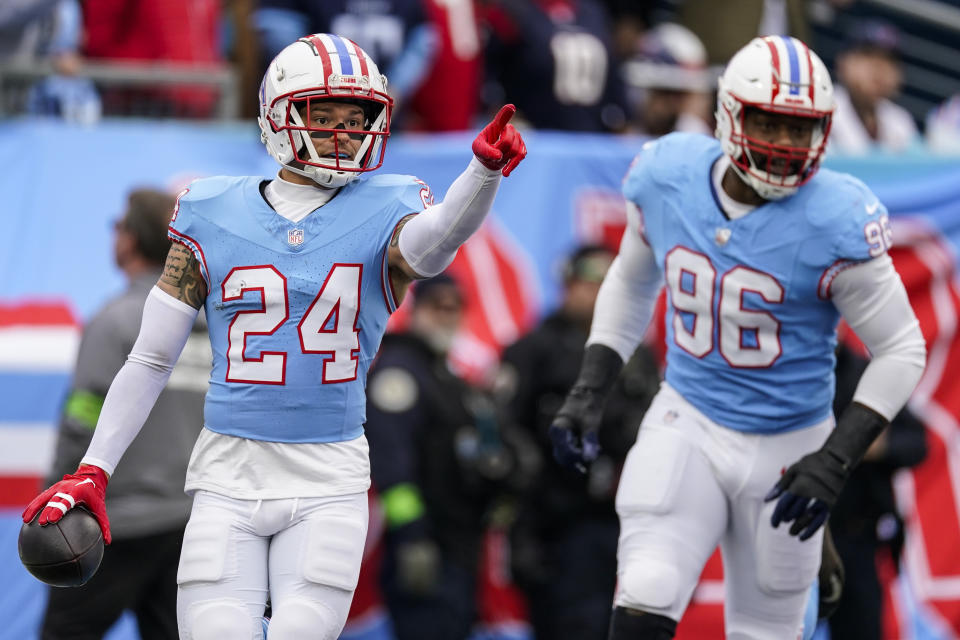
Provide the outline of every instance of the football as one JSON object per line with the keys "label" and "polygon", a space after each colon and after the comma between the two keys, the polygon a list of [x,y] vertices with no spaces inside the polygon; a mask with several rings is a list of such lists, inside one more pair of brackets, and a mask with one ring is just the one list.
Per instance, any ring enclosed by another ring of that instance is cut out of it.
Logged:
{"label": "football", "polygon": [[69,510],[58,522],[42,526],[37,523],[37,518],[22,525],[18,540],[18,549],[21,562],[34,577],[51,586],[64,587],[80,586],[88,581],[98,569],[104,553],[104,543],[101,530],[95,518],[84,508],[78,507]]}

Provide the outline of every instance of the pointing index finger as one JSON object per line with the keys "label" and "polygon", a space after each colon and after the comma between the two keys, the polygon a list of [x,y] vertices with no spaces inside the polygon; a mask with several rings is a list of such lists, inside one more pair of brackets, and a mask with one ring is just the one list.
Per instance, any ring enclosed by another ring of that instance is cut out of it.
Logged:
{"label": "pointing index finger", "polygon": [[507,104],[502,107],[494,118],[492,130],[498,137],[506,125],[512,118],[516,111],[516,107],[512,104]]}

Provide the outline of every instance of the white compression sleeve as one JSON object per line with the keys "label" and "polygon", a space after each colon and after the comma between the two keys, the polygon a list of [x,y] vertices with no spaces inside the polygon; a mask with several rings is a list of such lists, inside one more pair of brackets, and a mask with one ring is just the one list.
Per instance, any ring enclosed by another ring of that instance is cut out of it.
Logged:
{"label": "white compression sleeve", "polygon": [[925,341],[901,280],[887,254],[842,271],[830,285],[833,302],[844,318],[871,353],[871,360],[861,377],[853,400],[874,410],[890,421],[906,403],[923,373],[926,356]]}
{"label": "white compression sleeve", "polygon": [[406,261],[420,276],[431,277],[443,271],[455,258],[458,248],[479,228],[492,206],[502,176],[500,171],[487,169],[474,157],[468,167],[451,185],[443,201],[424,210],[402,227],[399,237],[399,251]]}
{"label": "white compression sleeve", "polygon": [[92,440],[81,463],[97,465],[111,475],[125,451],[142,427],[165,385],[190,333],[199,311],[155,287],[150,292],[145,302],[139,335],[124,365],[113,380],[105,399]]}
{"label": "white compression sleeve", "polygon": [[640,235],[640,214],[635,205],[628,203],[628,225],[622,238],[618,256],[614,260],[603,281],[595,304],[590,334],[586,346],[597,343],[613,348],[626,363],[642,339],[652,316],[662,282],[662,276],[655,259],[653,251]]}

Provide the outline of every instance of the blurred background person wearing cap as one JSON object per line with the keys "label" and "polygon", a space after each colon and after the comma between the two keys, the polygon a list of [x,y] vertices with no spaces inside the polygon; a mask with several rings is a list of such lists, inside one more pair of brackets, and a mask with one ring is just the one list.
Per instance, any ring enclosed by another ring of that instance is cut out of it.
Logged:
{"label": "blurred background person wearing cap", "polygon": [[830,138],[830,151],[848,154],[863,154],[876,149],[891,152],[904,152],[918,144],[920,139],[916,124],[908,111],[892,100],[901,91],[902,73],[899,57],[900,35],[895,25],[878,19],[868,19],[856,24],[849,35],[848,44],[836,60],[835,78],[837,82],[835,90],[836,109],[834,113]]}
{"label": "blurred background person wearing cap", "polygon": [[[113,537],[97,573],[83,587],[51,590],[40,637],[44,639],[99,640],[127,609],[136,615],[141,640],[175,640],[178,636],[176,614],[176,577],[183,535],[192,503],[184,491],[186,469],[193,445],[202,426],[204,396],[208,383],[212,355],[201,314],[165,389],[110,479],[110,491],[106,501]],[[84,329],[70,390],[62,410],[53,465],[46,481],[49,485],[76,468],[91,441],[108,388],[129,354],[138,335],[145,298],[160,276],[170,245],[166,230],[176,201],[172,195],[151,189],[136,189],[128,194],[127,209],[114,226],[114,261],[127,279],[127,289],[109,301],[94,315]]]}
{"label": "blurred background person wearing cap", "polygon": [[382,506],[386,526],[380,585],[397,640],[466,640],[478,616],[477,591],[480,552],[488,516],[515,466],[500,432],[495,405],[489,394],[468,384],[448,367],[447,355],[463,320],[463,294],[454,278],[442,274],[414,284],[409,324],[405,331],[385,335],[368,380],[366,433],[370,447],[371,476]]}
{"label": "blurred background person wearing cap", "polygon": [[614,506],[617,482],[625,456],[635,439],[640,421],[659,385],[658,367],[652,354],[643,344],[624,369],[606,405],[599,436],[601,451],[586,475],[569,472],[554,462],[548,429],[553,416],[577,377],[599,287],[615,255],[604,246],[586,245],[573,250],[563,266],[561,303],[530,333],[505,350],[498,379],[499,396],[507,407],[515,428],[527,434],[539,447],[544,464],[522,500],[511,535],[512,575],[528,601],[536,639],[603,640],[607,635],[616,579],[616,557],[619,526]]}
{"label": "blurred background person wearing cap", "polygon": [[662,23],[643,33],[637,38],[633,55],[623,64],[622,69],[631,111],[631,124],[639,133],[657,137],[675,131],[683,131],[712,135],[710,111],[712,100],[706,50],[698,37],[690,30],[678,24]]}

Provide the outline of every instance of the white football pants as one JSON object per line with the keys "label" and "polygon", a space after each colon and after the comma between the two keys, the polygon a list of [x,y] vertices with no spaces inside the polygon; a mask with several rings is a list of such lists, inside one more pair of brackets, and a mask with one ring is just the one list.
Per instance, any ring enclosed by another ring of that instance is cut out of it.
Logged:
{"label": "white football pants", "polygon": [[792,640],[800,636],[808,592],[818,572],[821,557],[822,529],[804,543],[788,534],[789,523],[774,529],[769,522],[776,502],[762,502],[785,468],[821,446],[835,423],[833,417],[811,427],[780,434],[752,434],[718,426],[681,397],[672,387],[664,383],[643,419],[636,442],[627,455],[617,494],[616,506],[621,525],[618,553],[618,582],[614,605],[656,613],[679,620],[685,611],[706,561],[719,543],[722,551],[725,581],[725,636],[731,640]]}
{"label": "white football pants", "polygon": [[261,620],[269,592],[272,609],[269,634],[271,640],[315,639],[336,640],[346,620],[358,578],[368,522],[367,494],[361,493],[333,497],[265,500],[240,500],[205,491],[195,493],[191,515],[185,533],[178,572],[177,612],[180,640],[263,640]]}

